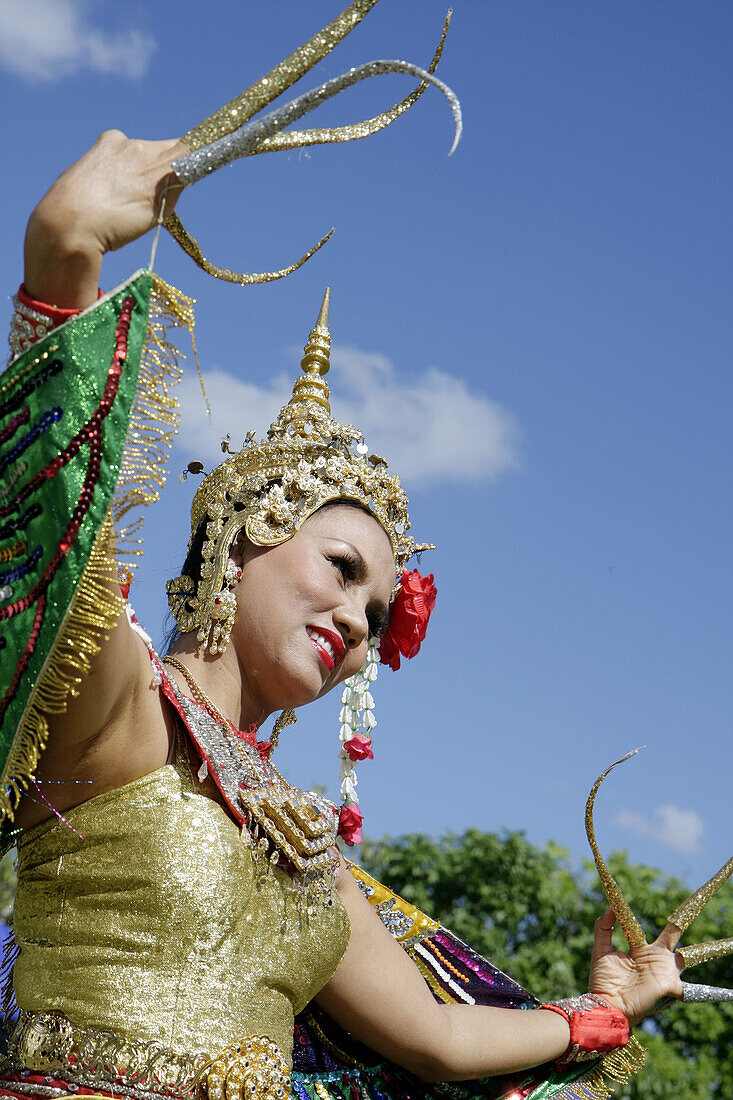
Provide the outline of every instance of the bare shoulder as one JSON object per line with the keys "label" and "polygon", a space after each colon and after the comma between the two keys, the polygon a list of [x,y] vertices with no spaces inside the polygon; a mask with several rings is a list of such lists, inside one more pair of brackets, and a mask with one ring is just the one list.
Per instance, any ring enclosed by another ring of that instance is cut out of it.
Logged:
{"label": "bare shoulder", "polygon": [[96,656],[92,660],[89,672],[79,683],[78,694],[70,700],[66,711],[54,720],[52,733],[55,740],[69,746],[85,743],[98,737],[130,706],[135,704],[141,681],[150,680],[151,664],[147,648],[141,636],[130,624],[127,614],[123,611],[114,628]]}
{"label": "bare shoulder", "polygon": [[37,771],[38,797],[23,799],[16,815],[18,824],[26,829],[49,816],[42,797],[52,790],[54,808],[62,812],[102,792],[125,784],[162,766],[166,761],[173,730],[173,717],[153,679],[153,671],[148,650],[142,638],[131,627],[124,612],[80,684],[78,695],[71,700],[67,710],[49,723],[49,739]]}

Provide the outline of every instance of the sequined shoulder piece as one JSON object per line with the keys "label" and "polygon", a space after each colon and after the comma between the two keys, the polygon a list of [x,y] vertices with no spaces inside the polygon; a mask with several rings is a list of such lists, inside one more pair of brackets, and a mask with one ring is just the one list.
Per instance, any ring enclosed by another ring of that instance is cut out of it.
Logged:
{"label": "sequined shoulder piece", "polygon": [[207,773],[211,775],[233,816],[241,827],[243,839],[256,844],[261,853],[273,863],[280,862],[292,876],[298,888],[306,887],[330,891],[339,864],[335,847],[338,812],[335,806],[321,795],[292,786],[283,779],[254,741],[225,727],[203,707],[186,697],[167,675],[160,661],[151,647],[151,657],[161,688],[180,716],[203,762]]}
{"label": "sequined shoulder piece", "polygon": [[161,669],[162,690],[179,714],[198,753],[225,800],[228,808],[240,825],[245,824],[245,814],[240,795],[241,788],[255,788],[263,785],[272,786],[278,777],[271,765],[263,759],[255,746],[233,734],[227,736],[220,723],[198,704],[184,696],[177,686]]}
{"label": "sequined shoulder piece", "polygon": [[[547,1065],[509,1075],[470,1081],[425,1083],[355,1039],[313,1002],[296,1018],[293,1060],[292,1089],[298,1100],[343,1100],[343,1096],[358,1096],[363,1100],[510,1100],[514,1097],[536,1100],[607,1100],[613,1083],[624,1082],[639,1069],[643,1060],[637,1043],[623,1062],[613,1055],[561,1071]],[[436,1001],[445,1004],[483,1005],[505,1009],[532,1010],[539,1002],[527,991],[440,924],[355,865],[349,865],[350,872],[384,924],[414,962]]]}

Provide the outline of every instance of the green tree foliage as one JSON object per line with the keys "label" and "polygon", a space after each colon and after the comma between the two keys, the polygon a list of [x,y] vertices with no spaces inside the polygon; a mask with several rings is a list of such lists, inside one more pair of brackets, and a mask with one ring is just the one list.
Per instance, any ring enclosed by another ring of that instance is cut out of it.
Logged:
{"label": "green tree foliage", "polygon": [[[472,829],[460,836],[450,834],[436,841],[418,834],[364,842],[362,861],[363,868],[442,923],[543,1000],[571,995],[586,988],[594,921],[607,907],[592,862],[574,871],[565,850],[551,843],[542,850],[528,843],[521,833],[491,834]],[[648,1051],[646,1069],[622,1090],[630,1100],[732,1100],[733,1094],[733,1006],[673,1005],[643,1024],[639,1037]],[[625,853],[614,853],[608,864],[649,936],[656,935],[687,892],[681,881],[645,865],[629,864]],[[733,935],[733,892],[728,884],[708,905],[687,935],[687,942],[701,942]],[[733,985],[731,959],[722,959],[690,973],[689,979],[716,985]],[[624,948],[623,938],[617,933],[619,950]]]}

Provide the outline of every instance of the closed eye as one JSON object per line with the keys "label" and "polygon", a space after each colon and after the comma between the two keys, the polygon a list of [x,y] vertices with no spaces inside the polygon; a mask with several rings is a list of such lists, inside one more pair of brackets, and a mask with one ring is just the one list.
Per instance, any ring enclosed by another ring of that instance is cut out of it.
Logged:
{"label": "closed eye", "polygon": [[[359,582],[365,578],[367,570],[364,560],[358,552],[351,553],[345,550],[327,555],[329,560],[340,574],[344,584]],[[390,614],[389,607],[384,606],[380,603],[373,609],[367,608],[366,615],[370,636],[380,638],[388,627]]]}
{"label": "closed eye", "polygon": [[341,574],[344,581],[351,582],[356,581],[360,576],[362,561],[355,556],[352,556],[346,553],[338,553],[340,554],[330,555],[329,559],[334,566]]}

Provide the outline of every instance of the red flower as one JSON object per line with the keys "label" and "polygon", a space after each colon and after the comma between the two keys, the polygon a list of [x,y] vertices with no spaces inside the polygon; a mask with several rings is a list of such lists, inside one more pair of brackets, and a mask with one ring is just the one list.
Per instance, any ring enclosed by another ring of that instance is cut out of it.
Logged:
{"label": "red flower", "polygon": [[348,846],[361,843],[362,839],[361,829],[362,829],[363,816],[356,805],[344,806],[341,807],[338,828],[338,834]]}
{"label": "red flower", "polygon": [[344,743],[344,750],[352,761],[357,761],[374,758],[371,739],[356,735]]}
{"label": "red flower", "polygon": [[409,659],[417,654],[425,637],[430,616],[434,608],[437,592],[432,574],[424,577],[416,570],[403,573],[400,583],[401,587],[396,596],[391,610],[390,623],[381,640],[379,650],[381,663],[388,664],[394,671],[400,668],[400,655]]}

